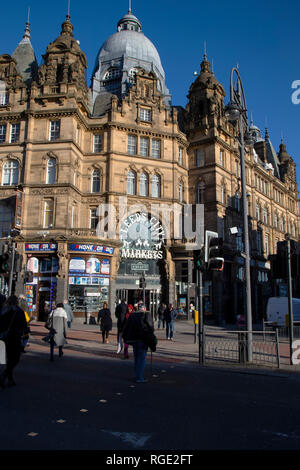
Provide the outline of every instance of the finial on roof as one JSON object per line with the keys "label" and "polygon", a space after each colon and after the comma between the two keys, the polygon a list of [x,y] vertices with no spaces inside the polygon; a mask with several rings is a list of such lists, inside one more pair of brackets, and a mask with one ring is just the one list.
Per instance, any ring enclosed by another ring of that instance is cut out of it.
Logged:
{"label": "finial on roof", "polygon": [[204,58],[203,56],[204,61],[207,61],[207,54],[206,41],[204,41]]}
{"label": "finial on roof", "polygon": [[266,127],[265,130],[265,140],[269,140],[269,134],[268,127]]}
{"label": "finial on roof", "polygon": [[28,12],[26,25],[24,33],[22,42],[30,42],[31,35],[30,32],[30,7],[28,7]]}
{"label": "finial on roof", "polygon": [[131,13],[131,0],[129,0],[129,8],[128,13]]}

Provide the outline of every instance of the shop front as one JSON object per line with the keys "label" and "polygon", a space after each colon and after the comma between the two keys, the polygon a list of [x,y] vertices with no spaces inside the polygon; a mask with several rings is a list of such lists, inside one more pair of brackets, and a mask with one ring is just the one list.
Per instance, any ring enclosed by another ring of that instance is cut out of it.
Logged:
{"label": "shop front", "polygon": [[40,321],[46,321],[48,315],[56,301],[57,278],[58,270],[57,243],[25,243],[26,267],[27,272],[33,272],[32,282],[25,284],[25,293],[27,298],[27,302],[30,307],[30,312],[33,317]]}
{"label": "shop front", "polygon": [[100,245],[73,243],[68,246],[69,261],[68,276],[68,299],[75,316],[80,317],[85,317],[87,322],[91,316],[95,317],[105,301],[109,303],[109,295],[111,268],[111,258],[114,253],[114,248]]}

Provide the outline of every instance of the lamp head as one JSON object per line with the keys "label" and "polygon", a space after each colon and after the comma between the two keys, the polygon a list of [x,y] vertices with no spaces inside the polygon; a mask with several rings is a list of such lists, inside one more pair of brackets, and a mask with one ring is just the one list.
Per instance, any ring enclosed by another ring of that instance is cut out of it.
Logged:
{"label": "lamp head", "polygon": [[238,120],[241,112],[239,107],[238,104],[233,101],[230,101],[225,110],[225,115],[229,121],[234,121]]}

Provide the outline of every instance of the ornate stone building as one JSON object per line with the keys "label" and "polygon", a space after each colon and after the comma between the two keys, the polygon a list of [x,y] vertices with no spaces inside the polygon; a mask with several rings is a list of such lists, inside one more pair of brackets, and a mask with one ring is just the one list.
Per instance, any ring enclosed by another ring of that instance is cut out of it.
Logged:
{"label": "ornate stone building", "polygon": [[[241,233],[234,237],[230,235],[229,227],[242,225],[239,151],[236,142],[237,129],[224,117],[225,91],[212,72],[206,55],[201,64],[201,72],[189,89],[187,109],[173,106],[158,52],[150,40],[142,33],[141,22],[129,11],[118,23],[117,30],[101,47],[96,61],[90,88],[86,81],[87,59],[73,33],[73,26],[68,15],[57,39],[47,47],[42,64],[39,68],[30,40],[29,23],[22,40],[12,55],[0,55],[0,210],[1,238],[5,239],[13,226],[20,230],[16,240],[18,253],[22,254],[22,263],[15,287],[17,293],[27,291],[36,317],[43,319],[45,304],[68,298],[77,315],[96,312],[105,299],[114,310],[115,301],[123,296],[131,303],[143,295],[138,280],[144,272],[146,279],[145,301],[153,313],[162,299],[186,306],[195,296],[192,274],[192,253],[186,237],[176,235],[176,219],[174,208],[181,211],[186,204],[204,204],[204,223],[206,229],[217,231],[224,239],[225,267],[223,272],[207,275],[205,279],[205,315],[219,321],[235,321],[243,298],[243,265]],[[246,171],[251,233],[253,296],[255,318],[261,318],[263,312],[259,307],[268,294],[270,268],[267,256],[276,251],[276,243],[284,238],[286,232],[298,239],[298,200],[295,165],[282,142],[278,155],[274,150],[267,133],[263,140],[258,128],[250,124],[256,142],[253,149],[246,149]],[[33,272],[33,282],[23,285],[27,270]],[[169,226],[165,224],[166,214],[170,209]],[[1,289],[6,290],[3,277]]]}

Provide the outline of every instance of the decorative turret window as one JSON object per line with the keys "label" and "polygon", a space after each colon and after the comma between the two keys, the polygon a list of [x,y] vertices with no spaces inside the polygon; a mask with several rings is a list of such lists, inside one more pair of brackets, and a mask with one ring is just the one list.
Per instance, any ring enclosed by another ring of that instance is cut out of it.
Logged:
{"label": "decorative turret window", "polygon": [[140,120],[142,121],[151,122],[152,118],[152,116],[151,109],[147,108],[140,108]]}
{"label": "decorative turret window", "polygon": [[105,74],[103,78],[104,81],[113,80],[114,80],[120,77],[121,75],[121,70],[117,68],[110,68]]}

